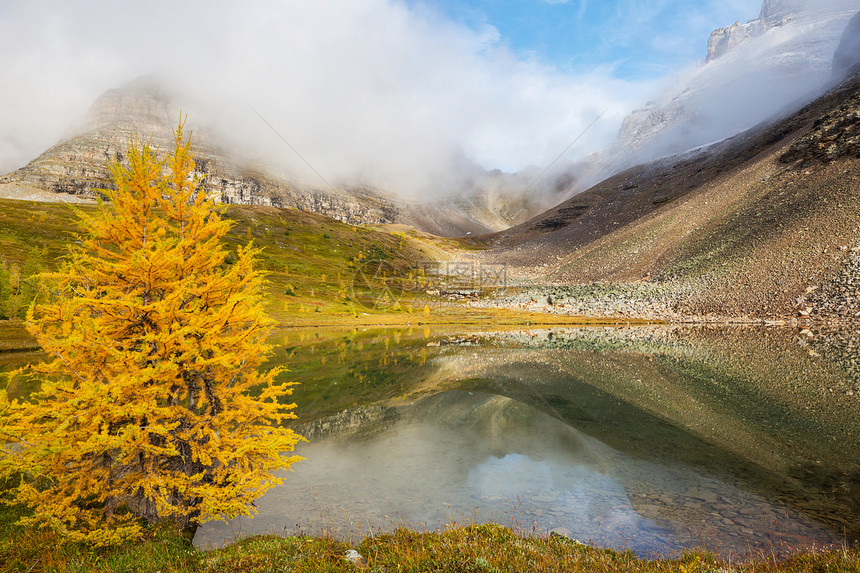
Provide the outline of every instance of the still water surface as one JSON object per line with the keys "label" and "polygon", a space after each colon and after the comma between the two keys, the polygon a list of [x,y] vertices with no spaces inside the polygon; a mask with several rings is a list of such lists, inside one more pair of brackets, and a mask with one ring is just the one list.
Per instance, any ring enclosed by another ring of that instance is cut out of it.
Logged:
{"label": "still water surface", "polygon": [[431,530],[453,523],[497,522],[538,534],[554,530],[598,546],[632,550],[641,555],[669,555],[684,548],[702,546],[728,556],[763,550],[770,552],[854,542],[860,535],[860,405],[854,334],[755,328],[658,327],[560,329],[478,334],[432,333],[428,330],[307,332],[287,331],[274,337],[279,346],[274,362],[289,366],[289,378],[301,382],[294,395],[300,419],[297,428],[309,440],[296,451],[307,459],[283,474],[285,481],[257,502],[259,515],[200,527],[197,545],[217,545],[254,533],[327,533],[354,540],[403,525]]}

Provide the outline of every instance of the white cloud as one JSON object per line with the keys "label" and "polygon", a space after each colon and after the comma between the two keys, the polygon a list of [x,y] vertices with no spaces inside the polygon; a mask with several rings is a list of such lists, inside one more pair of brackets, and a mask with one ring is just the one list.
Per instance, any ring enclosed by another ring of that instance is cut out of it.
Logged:
{"label": "white cloud", "polygon": [[585,16],[587,8],[588,2],[587,0],[580,0],[580,3],[579,8],[577,14],[577,19],[580,20]]}
{"label": "white cloud", "polygon": [[329,180],[362,179],[415,193],[438,188],[462,160],[461,154],[484,167],[514,170],[549,162],[602,110],[610,111],[571,153],[572,158],[598,149],[612,141],[624,115],[643,100],[653,84],[626,82],[613,78],[611,68],[574,76],[513,56],[505,47],[496,30],[488,25],[476,32],[446,20],[425,7],[384,0],[253,0],[248,2],[155,0],[143,3],[120,3],[96,0],[37,1],[0,6],[0,59],[3,63],[4,88],[0,93],[0,172],[18,167],[55,142],[101,92],[142,74],[157,73],[209,104],[239,140],[258,142],[267,154],[283,156],[299,174],[304,168],[252,112],[252,105]]}

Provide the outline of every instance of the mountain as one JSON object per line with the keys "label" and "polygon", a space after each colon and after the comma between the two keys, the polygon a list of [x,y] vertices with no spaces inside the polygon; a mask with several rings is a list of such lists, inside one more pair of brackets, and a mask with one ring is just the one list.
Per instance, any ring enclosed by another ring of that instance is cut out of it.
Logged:
{"label": "mountain", "polygon": [[645,160],[683,151],[731,136],[761,121],[787,111],[795,111],[822,93],[830,84],[833,55],[848,21],[858,9],[856,1],[828,0],[816,3],[799,0],[765,0],[759,18],[744,24],[739,23],[714,31],[709,39],[707,64],[683,75],[654,102],[632,113],[624,122],[614,154]]}
{"label": "mountain", "polygon": [[[745,24],[738,22],[730,26],[714,30],[709,39],[706,63],[716,59],[748,40],[761,35],[772,28],[782,27],[801,16],[810,8],[809,3],[802,0],[764,0],[758,19],[749,21]],[[817,6],[820,10],[823,6]]]}
{"label": "mountain", "polygon": [[[437,235],[462,236],[494,232],[523,223],[548,208],[625,169],[663,157],[708,146],[741,132],[763,119],[791,115],[848,72],[843,60],[832,57],[857,0],[822,0],[813,4],[807,0],[765,0],[758,19],[716,30],[711,36],[707,64],[679,75],[678,81],[656,100],[631,114],[623,123],[617,141],[606,150],[583,159],[544,179],[536,189],[530,186],[534,173],[509,174],[485,171],[463,159],[463,171],[470,179],[449,184],[435,196],[407,202],[392,191],[360,183],[330,186],[322,182],[305,184],[260,161],[251,152],[237,148],[211,126],[192,123],[200,173],[209,192],[223,202],[290,207],[322,214],[350,223],[380,224],[391,223],[406,224]],[[0,197],[69,201],[93,199],[97,189],[110,185],[108,162],[121,157],[131,134],[152,134],[154,144],[169,147],[171,131],[178,118],[180,97],[151,77],[138,79],[106,92],[93,105],[84,121],[63,140],[23,167],[0,178]],[[849,42],[840,48],[848,59],[857,46]],[[632,212],[620,215],[619,224],[636,214]]]}
{"label": "mountain", "polygon": [[[820,98],[785,119],[760,125],[712,146],[634,167],[606,180],[528,222],[482,239],[490,249],[484,259],[509,264],[509,275],[558,285],[600,282],[645,284],[667,289],[675,309],[684,314],[733,316],[786,317],[801,312],[826,317],[860,317],[860,128],[860,70]],[[860,64],[860,52],[852,62]]]}
{"label": "mountain", "polygon": [[[352,224],[407,224],[438,235],[453,236],[484,233],[502,229],[527,219],[548,207],[536,197],[523,196],[521,188],[511,187],[509,178],[475,169],[472,182],[459,193],[443,194],[441,198],[418,202],[409,202],[369,185],[333,187],[300,183],[276,174],[273,169],[247,158],[248,154],[231,146],[209,125],[193,125],[193,139],[198,169],[207,190],[221,202],[286,207],[322,214]],[[98,189],[112,186],[108,163],[121,158],[132,136],[151,137],[152,144],[162,149],[172,147],[172,131],[179,118],[178,96],[153,77],[142,77],[106,92],[94,102],[81,124],[66,138],[23,167],[0,178],[0,197],[49,201],[85,201],[94,199]]]}
{"label": "mountain", "polygon": [[764,0],[758,19],[745,23],[739,22],[714,31],[710,36],[705,64],[681,72],[676,80],[655,99],[626,117],[614,143],[588,160],[569,167],[563,176],[573,180],[566,193],[568,197],[630,167],[717,142],[751,128],[760,122],[793,113],[822,94],[833,85],[833,56],[848,22],[858,9],[857,0]]}
{"label": "mountain", "polygon": [[[92,105],[78,133],[46,151],[21,169],[0,178],[0,186],[5,196],[57,200],[56,193],[65,199],[80,200],[94,197],[97,189],[112,186],[108,165],[110,161],[121,160],[129,139],[135,136],[150,137],[152,145],[163,149],[172,147],[172,130],[179,118],[178,106],[174,103],[174,95],[152,77],[143,77],[106,92]],[[197,164],[207,190],[224,202],[292,207],[324,214],[347,222],[376,223],[391,222],[401,209],[371,192],[302,188],[274,178],[258,167],[234,162],[216,144],[207,129],[194,129]]]}

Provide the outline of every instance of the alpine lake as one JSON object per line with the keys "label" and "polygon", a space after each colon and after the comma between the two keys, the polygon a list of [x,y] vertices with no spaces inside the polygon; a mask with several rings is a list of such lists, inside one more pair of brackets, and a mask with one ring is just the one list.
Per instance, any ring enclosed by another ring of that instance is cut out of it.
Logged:
{"label": "alpine lake", "polygon": [[[632,551],[641,556],[670,556],[699,546],[725,556],[789,554],[800,549],[855,545],[860,537],[860,333],[835,329],[802,330],[782,327],[676,326],[657,325],[458,332],[454,327],[286,329],[274,334],[272,364],[289,368],[282,379],[294,382],[295,430],[307,439],[295,451],[305,459],[280,474],[284,482],[256,501],[257,516],[202,524],[194,541],[200,547],[218,546],[252,534],[325,534],[352,541],[405,527],[424,531],[472,523],[497,522],[523,533],[558,533],[595,546]],[[0,352],[0,371],[33,359],[39,355],[23,343]]]}

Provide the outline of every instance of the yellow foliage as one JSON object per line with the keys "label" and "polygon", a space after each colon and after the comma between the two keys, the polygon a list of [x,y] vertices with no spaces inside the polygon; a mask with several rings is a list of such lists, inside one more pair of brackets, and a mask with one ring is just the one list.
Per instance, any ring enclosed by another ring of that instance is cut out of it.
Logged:
{"label": "yellow foliage", "polygon": [[80,213],[85,234],[80,246],[71,248],[65,267],[53,275],[54,295],[29,309],[27,327],[53,361],[28,368],[42,378],[41,388],[25,403],[0,394],[0,474],[24,476],[13,495],[33,511],[22,523],[47,526],[71,538],[104,546],[140,536],[141,524],[170,519],[186,529],[212,519],[254,514],[252,502],[280,480],[272,472],[299,460],[289,454],[301,437],[282,425],[293,417],[290,384],[276,382],[279,370],[259,371],[271,348],[264,343],[273,324],[262,312],[262,275],[252,267],[257,251],[250,245],[239,249],[231,265],[221,241],[229,226],[204,191],[196,174],[189,141],[179,125],[175,133],[175,150],[162,162],[148,145],[130,142],[127,165],[112,166],[116,191],[104,191],[109,201],[93,214]]}

